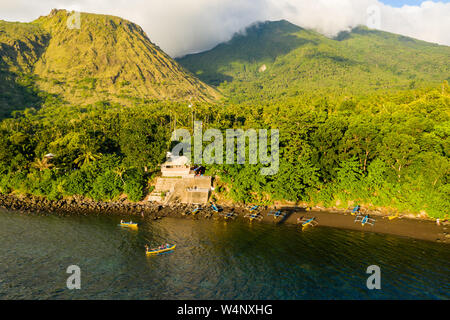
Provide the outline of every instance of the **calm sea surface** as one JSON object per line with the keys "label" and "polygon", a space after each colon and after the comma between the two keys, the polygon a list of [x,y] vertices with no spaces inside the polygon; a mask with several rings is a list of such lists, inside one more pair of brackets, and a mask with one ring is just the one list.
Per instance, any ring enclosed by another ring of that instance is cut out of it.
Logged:
{"label": "calm sea surface", "polygon": [[[450,246],[441,244],[383,235],[327,228],[313,228],[302,233],[293,226],[233,221],[197,221],[166,218],[162,220],[142,223],[137,231],[124,229],[118,226],[121,217],[66,217],[30,215],[0,211],[0,299],[420,299],[450,299]],[[81,290],[70,290],[66,288],[67,268],[70,264],[81,267]],[[366,268],[371,265],[378,265],[381,269],[381,290],[368,290]],[[146,257],[144,244],[155,246],[164,243],[177,243],[176,251],[158,256]]]}

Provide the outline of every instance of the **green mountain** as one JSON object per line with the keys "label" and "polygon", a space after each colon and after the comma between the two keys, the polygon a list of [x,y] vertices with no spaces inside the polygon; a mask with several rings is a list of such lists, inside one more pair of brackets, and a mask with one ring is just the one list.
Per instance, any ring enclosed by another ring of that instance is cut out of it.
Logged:
{"label": "green mountain", "polygon": [[152,43],[140,27],[126,20],[114,16],[80,13],[80,28],[69,28],[67,22],[73,13],[63,10],[53,10],[50,15],[41,17],[30,23],[19,23],[0,21],[0,110],[5,111],[39,105],[42,95],[37,93],[35,89],[51,95],[56,95],[71,103],[83,104],[106,100],[127,104],[136,99],[155,99],[213,101],[219,96],[215,90],[200,81],[184,69],[158,47]]}
{"label": "green mountain", "polygon": [[220,44],[208,51],[183,57],[177,60],[184,66],[206,83],[216,86],[226,95],[238,101],[244,101],[249,99],[276,98],[314,92],[343,96],[377,91],[379,92],[408,89],[425,86],[432,86],[449,79],[450,69],[450,47],[433,44],[386,32],[371,30],[365,27],[358,27],[349,32],[342,32],[333,40],[314,31],[301,28],[286,21],[281,21],[260,23],[250,26],[242,33],[235,34],[230,41]]}

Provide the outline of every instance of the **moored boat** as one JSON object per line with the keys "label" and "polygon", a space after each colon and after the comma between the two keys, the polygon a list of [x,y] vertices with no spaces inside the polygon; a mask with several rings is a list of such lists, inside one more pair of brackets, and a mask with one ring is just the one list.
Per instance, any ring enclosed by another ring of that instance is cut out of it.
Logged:
{"label": "moored boat", "polygon": [[125,222],[121,221],[119,225],[120,226],[133,228],[137,228],[138,227],[138,223],[133,223],[132,221],[128,222]]}
{"label": "moored boat", "polygon": [[274,218],[275,219],[279,218],[280,217],[285,217],[286,215],[286,213],[284,213],[279,210],[275,212],[273,211],[270,212],[266,215],[271,216],[271,214]]}
{"label": "moored boat", "polygon": [[249,218],[250,222],[252,222],[254,220],[262,220],[263,218],[264,217],[259,214],[260,213],[257,213],[253,214],[248,214],[243,217]]}
{"label": "moored boat", "polygon": [[160,248],[160,247],[152,249],[149,250],[147,246],[146,248],[146,254],[149,255],[157,255],[162,253],[171,251],[175,249],[176,245],[175,243],[174,245],[164,246],[164,248]]}
{"label": "moored boat", "polygon": [[306,218],[302,217],[297,219],[297,223],[301,225],[302,230],[309,226],[313,227],[318,225],[318,222],[317,222],[315,217],[311,218]]}

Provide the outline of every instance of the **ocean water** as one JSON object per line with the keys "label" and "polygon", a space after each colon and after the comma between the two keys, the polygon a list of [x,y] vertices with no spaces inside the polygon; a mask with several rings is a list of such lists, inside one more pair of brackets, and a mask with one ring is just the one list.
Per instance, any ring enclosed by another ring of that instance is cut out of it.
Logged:
{"label": "ocean water", "polygon": [[[0,299],[254,299],[450,299],[450,245],[384,235],[320,227],[301,232],[294,226],[242,221],[166,219],[155,221],[141,221],[138,230],[128,230],[118,226],[121,216],[62,217],[53,215],[39,215],[0,211]],[[370,265],[378,265],[381,270],[381,290],[369,290],[365,284],[370,275],[365,272]],[[69,290],[65,284],[69,275],[66,271],[71,264],[81,268],[81,290]],[[176,243],[177,247],[172,253],[146,257],[144,245],[156,246],[163,243]]]}

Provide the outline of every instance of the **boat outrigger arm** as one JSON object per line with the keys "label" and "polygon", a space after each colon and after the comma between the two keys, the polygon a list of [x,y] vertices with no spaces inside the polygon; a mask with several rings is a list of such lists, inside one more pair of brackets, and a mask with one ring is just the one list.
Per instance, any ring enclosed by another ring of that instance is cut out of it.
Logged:
{"label": "boat outrigger arm", "polygon": [[369,217],[369,215],[359,215],[355,218],[354,222],[361,222],[361,225],[364,226],[365,224],[369,224],[369,225],[373,226],[376,220],[372,218]]}

